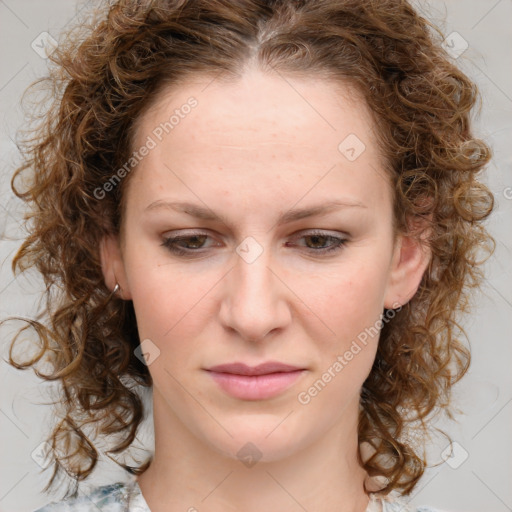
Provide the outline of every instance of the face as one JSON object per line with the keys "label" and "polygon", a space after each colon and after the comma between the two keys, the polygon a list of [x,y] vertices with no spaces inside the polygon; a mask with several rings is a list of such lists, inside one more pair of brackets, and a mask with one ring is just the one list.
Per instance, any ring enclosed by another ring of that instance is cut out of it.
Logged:
{"label": "face", "polygon": [[[384,310],[404,303],[415,293],[427,260],[413,242],[400,236],[395,243],[392,225],[392,192],[376,142],[375,129],[365,103],[347,88],[313,78],[302,81],[248,70],[240,81],[226,84],[208,78],[167,90],[139,121],[133,146],[142,156],[128,183],[121,238],[107,237],[102,244],[103,272],[110,288],[119,281],[122,298],[133,301],[140,335],[154,385],[155,415],[164,416],[170,431],[185,433],[209,448],[233,458],[248,441],[258,447],[264,460],[277,460],[313,444],[332,432],[346,432],[357,423],[360,390],[375,358],[379,335],[372,336]],[[263,368],[266,377],[240,376],[238,367],[214,373],[212,367],[238,362],[253,367],[271,361],[288,365],[296,371],[276,373],[284,368]]]}

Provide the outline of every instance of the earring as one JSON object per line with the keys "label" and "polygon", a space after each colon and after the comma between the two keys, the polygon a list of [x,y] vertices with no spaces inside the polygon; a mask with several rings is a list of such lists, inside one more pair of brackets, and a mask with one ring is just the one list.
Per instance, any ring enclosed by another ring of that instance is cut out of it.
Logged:
{"label": "earring", "polygon": [[119,291],[120,287],[120,286],[117,282],[112,292],[112,294],[115,294]]}

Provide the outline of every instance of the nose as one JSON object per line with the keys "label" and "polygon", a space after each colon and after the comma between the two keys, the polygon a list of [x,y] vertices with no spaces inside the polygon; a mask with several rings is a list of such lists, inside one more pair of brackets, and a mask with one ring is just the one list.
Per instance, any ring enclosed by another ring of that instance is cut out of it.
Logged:
{"label": "nose", "polygon": [[224,327],[232,333],[235,332],[243,339],[251,341],[264,341],[272,333],[276,333],[283,330],[290,322],[292,317],[289,303],[290,291],[281,277],[278,268],[272,260],[271,250],[264,249],[262,253],[252,262],[236,254],[234,266],[224,279],[224,286],[220,314],[220,320]]}

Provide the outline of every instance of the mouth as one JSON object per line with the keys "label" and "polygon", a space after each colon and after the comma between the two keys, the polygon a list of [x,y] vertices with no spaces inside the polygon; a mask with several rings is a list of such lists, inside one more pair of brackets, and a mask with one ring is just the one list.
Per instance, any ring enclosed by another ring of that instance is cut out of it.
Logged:
{"label": "mouth", "polygon": [[209,374],[224,392],[236,398],[244,400],[262,400],[271,398],[280,394],[290,387],[308,369],[277,362],[266,362],[254,367],[249,366],[243,363],[236,363],[219,365],[206,369]]}

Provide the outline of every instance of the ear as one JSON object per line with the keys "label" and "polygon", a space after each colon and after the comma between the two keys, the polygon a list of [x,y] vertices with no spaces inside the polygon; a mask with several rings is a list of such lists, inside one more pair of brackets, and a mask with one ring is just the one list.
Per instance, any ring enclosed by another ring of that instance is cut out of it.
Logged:
{"label": "ear", "polygon": [[104,277],[105,283],[112,292],[118,283],[120,288],[118,294],[122,299],[129,300],[131,296],[126,276],[124,263],[121,252],[119,237],[115,235],[109,235],[103,237],[100,242],[100,256],[102,268],[102,272]]}
{"label": "ear", "polygon": [[[420,237],[411,235],[399,235],[396,241],[392,261],[389,279],[385,297],[384,307],[390,309],[394,309],[405,304],[410,301],[417,291],[425,271],[429,264],[431,257],[431,252],[427,245],[424,241],[428,232],[426,229]],[[418,228],[418,221],[414,228]]]}

